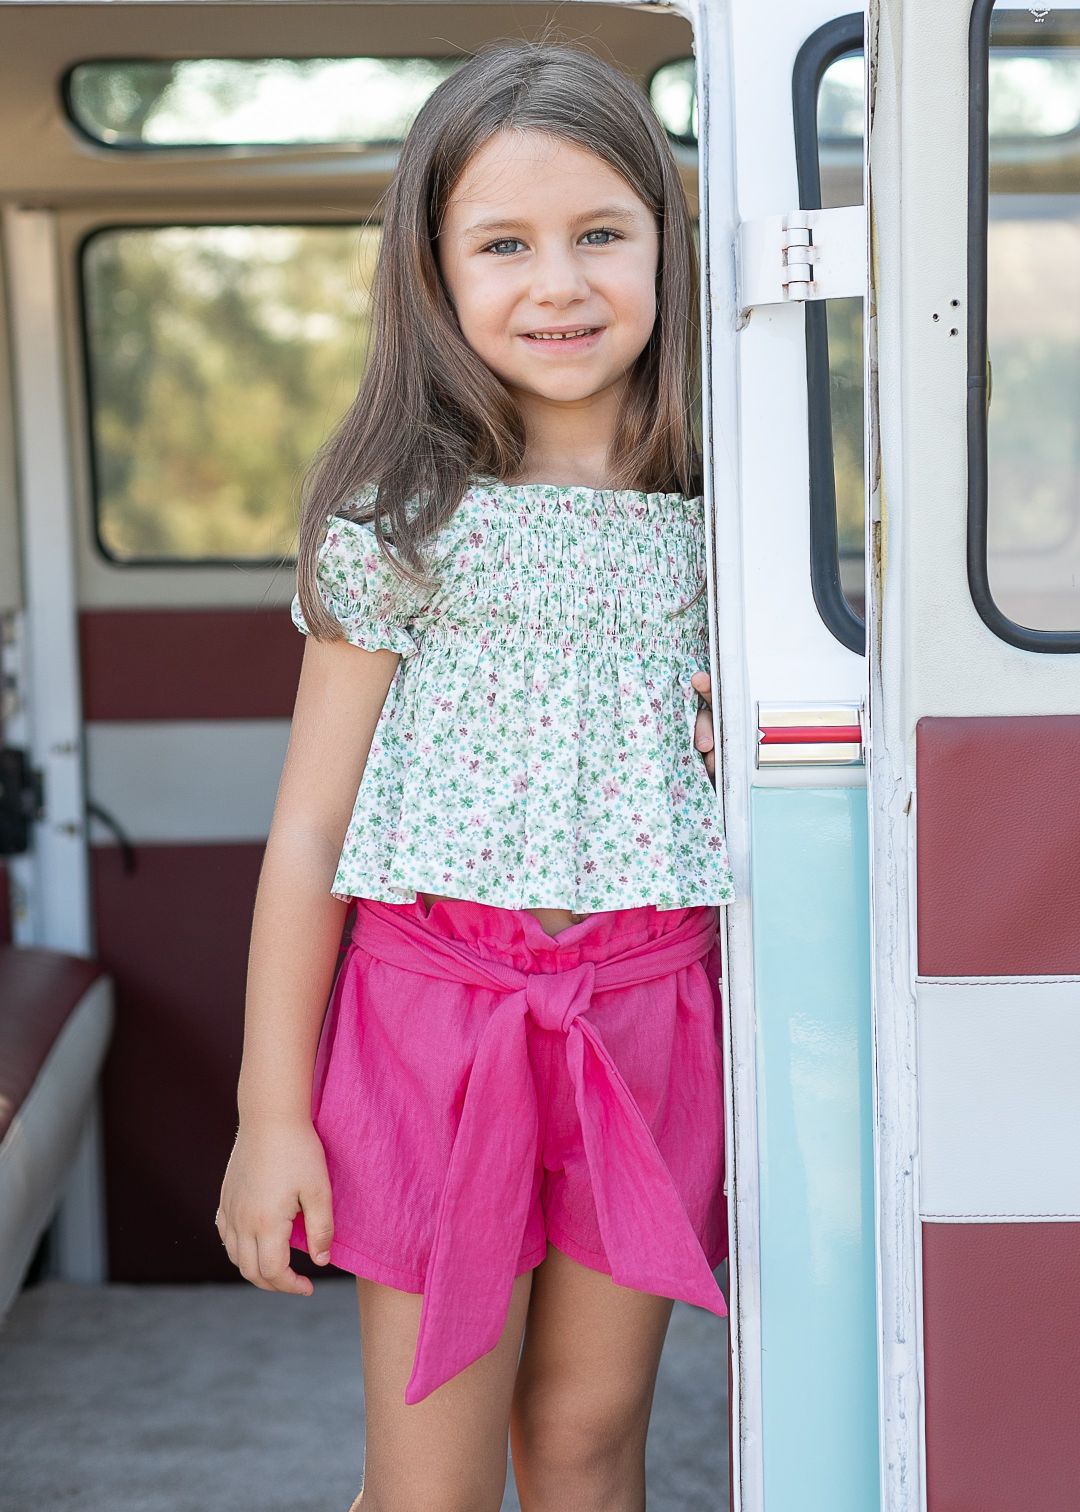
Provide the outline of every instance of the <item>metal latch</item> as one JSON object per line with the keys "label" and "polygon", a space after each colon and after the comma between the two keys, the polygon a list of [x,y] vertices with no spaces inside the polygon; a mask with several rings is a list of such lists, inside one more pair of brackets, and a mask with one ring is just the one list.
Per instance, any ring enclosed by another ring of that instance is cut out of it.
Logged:
{"label": "metal latch", "polygon": [[795,210],[741,221],[738,232],[739,268],[738,272],[740,313],[744,315],[755,306],[843,297],[865,297],[868,280],[868,246],[867,219],[864,205]]}
{"label": "metal latch", "polygon": [[864,765],[865,733],[864,707],[858,703],[803,703],[796,705],[759,702],[757,706],[758,741],[755,766],[759,767],[783,765]]}
{"label": "metal latch", "polygon": [[30,847],[30,828],[32,821],[43,817],[43,779],[41,770],[30,768],[25,751],[11,747],[0,747],[0,856],[10,856],[25,853]]}

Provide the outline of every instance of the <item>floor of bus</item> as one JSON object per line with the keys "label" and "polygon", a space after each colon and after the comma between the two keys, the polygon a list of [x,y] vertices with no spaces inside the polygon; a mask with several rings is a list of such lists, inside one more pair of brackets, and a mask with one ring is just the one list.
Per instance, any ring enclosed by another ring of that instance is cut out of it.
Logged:
{"label": "floor of bus", "polygon": [[[0,1421],[4,1424],[0,1512],[28,1512],[34,1508],[106,1512],[347,1512],[361,1484],[363,1411],[355,1285],[337,1274],[316,1280],[313,1297],[296,1299],[238,1284],[90,1286],[50,1279],[24,1286],[0,1327]],[[676,1302],[661,1365],[647,1450],[650,1512],[727,1512],[726,1320]],[[520,1512],[511,1469],[502,1512]]]}

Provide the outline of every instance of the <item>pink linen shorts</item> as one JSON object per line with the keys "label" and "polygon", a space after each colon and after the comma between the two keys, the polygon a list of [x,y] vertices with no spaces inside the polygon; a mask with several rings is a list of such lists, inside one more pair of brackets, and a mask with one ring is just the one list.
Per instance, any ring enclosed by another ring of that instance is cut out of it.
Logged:
{"label": "pink linen shorts", "polygon": [[[544,1260],[549,1242],[578,1262],[632,1286],[727,1311],[710,1272],[727,1256],[723,1097],[721,959],[715,906],[660,911],[651,905],[595,913],[550,937],[531,913],[462,900],[438,900],[429,910],[420,896],[406,905],[357,898],[355,922],[329,1000],[314,1067],[311,1116],[326,1153],[334,1220],[331,1261],[351,1273],[427,1297],[439,1287],[452,1334],[470,1284],[479,1294],[475,1315],[486,1312],[492,1289],[508,1301],[511,1280]],[[413,1401],[496,1340],[501,1304],[485,1327],[473,1317],[469,1339],[436,1338],[440,1325],[431,1320],[432,1375],[410,1383]],[[308,1250],[302,1212],[296,1214],[290,1243]]]}

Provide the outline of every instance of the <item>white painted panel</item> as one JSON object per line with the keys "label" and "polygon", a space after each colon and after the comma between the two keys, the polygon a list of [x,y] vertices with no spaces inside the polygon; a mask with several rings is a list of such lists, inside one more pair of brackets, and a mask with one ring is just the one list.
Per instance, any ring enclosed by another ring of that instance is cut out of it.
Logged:
{"label": "white painted panel", "polygon": [[[98,722],[87,725],[88,797],[111,815],[131,842],[197,844],[209,842],[260,842],[267,838],[291,724],[285,719],[227,721]],[[116,843],[112,830],[94,818],[90,836],[93,844]]]}
{"label": "white painted panel", "polygon": [[920,1158],[920,1211],[923,1219],[1013,1221],[1080,1218],[1080,976],[1007,978],[917,979]]}

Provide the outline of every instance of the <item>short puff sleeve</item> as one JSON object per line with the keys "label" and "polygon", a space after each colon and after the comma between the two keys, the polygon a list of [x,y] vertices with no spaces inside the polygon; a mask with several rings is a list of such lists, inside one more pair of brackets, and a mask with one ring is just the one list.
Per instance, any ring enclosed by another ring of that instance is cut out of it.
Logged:
{"label": "short puff sleeve", "polygon": [[[327,533],[318,551],[316,581],[325,606],[341,625],[346,641],[364,650],[390,649],[405,657],[415,654],[418,648],[412,619],[432,595],[398,576],[386,560],[371,525],[338,516],[330,516]],[[310,633],[296,592],[291,605],[291,621],[302,634]]]}

